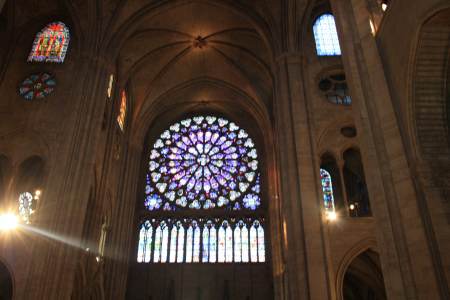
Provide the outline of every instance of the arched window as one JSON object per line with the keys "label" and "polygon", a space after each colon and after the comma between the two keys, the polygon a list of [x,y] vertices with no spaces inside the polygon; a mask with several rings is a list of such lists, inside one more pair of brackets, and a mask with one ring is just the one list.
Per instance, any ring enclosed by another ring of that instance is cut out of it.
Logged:
{"label": "arched window", "polygon": [[117,121],[119,126],[122,131],[124,131],[125,123],[127,108],[127,98],[125,90],[122,90],[121,93],[121,97],[120,104],[119,113],[117,117]]}
{"label": "arched window", "polygon": [[330,173],[326,170],[321,168],[320,171],[321,180],[322,184],[323,196],[324,204],[324,208],[326,212],[334,212],[335,210],[334,196],[333,192],[332,179]]}
{"label": "arched window", "polygon": [[64,23],[60,22],[55,22],[48,25],[36,35],[31,52],[30,53],[28,59],[29,62],[53,62],[60,63],[64,62],[70,39],[70,35],[69,31],[67,27]]}
{"label": "arched window", "polygon": [[150,154],[145,190],[145,218],[140,223],[137,261],[159,263],[230,263],[265,262],[266,258],[265,248],[264,219],[261,213],[260,177],[257,152],[254,143],[245,130],[223,118],[212,116],[196,116],[175,123],[162,133],[153,145]]}
{"label": "arched window", "polygon": [[313,27],[313,31],[316,45],[317,55],[320,56],[336,56],[341,55],[341,51],[334,17],[331,13],[326,13],[318,17],[314,23]]}

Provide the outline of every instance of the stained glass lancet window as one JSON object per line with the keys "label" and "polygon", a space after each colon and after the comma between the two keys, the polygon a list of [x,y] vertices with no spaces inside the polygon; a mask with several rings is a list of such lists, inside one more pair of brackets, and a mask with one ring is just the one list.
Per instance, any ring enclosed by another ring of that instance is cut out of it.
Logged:
{"label": "stained glass lancet window", "polygon": [[334,17],[332,14],[327,13],[323,14],[317,18],[313,26],[313,31],[316,45],[317,55],[322,56],[337,56],[341,55],[341,51]]}
{"label": "stained glass lancet window", "polygon": [[124,131],[126,115],[127,107],[127,98],[125,90],[122,90],[121,93],[121,97],[120,104],[119,113],[117,117],[117,121],[119,126],[122,131]]}
{"label": "stained glass lancet window", "polygon": [[323,193],[324,206],[325,212],[334,212],[335,210],[334,199],[332,183],[332,179],[330,173],[326,170],[321,168],[320,171],[321,180]]}
{"label": "stained glass lancet window", "polygon": [[[261,213],[261,194],[259,166],[256,146],[245,130],[229,120],[213,116],[195,116],[173,124],[157,138],[150,150],[148,170],[146,180],[144,205],[147,217],[141,224],[138,247],[137,262],[170,263],[232,263],[266,262],[264,227],[265,220]],[[204,210],[204,217],[192,217],[192,211]],[[214,217],[208,217],[208,211],[215,211]],[[166,212],[162,218],[158,212],[162,211]],[[234,212],[232,218],[228,216],[229,212]]]}
{"label": "stained glass lancet window", "polygon": [[55,22],[48,25],[36,35],[32,48],[28,58],[28,62],[53,62],[60,63],[64,62],[70,39],[70,35],[69,31],[67,27],[64,23],[60,22]]}

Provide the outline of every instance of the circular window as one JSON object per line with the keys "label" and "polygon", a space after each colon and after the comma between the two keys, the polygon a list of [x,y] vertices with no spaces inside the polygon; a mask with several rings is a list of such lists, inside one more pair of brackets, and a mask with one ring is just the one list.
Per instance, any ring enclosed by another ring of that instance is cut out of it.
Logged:
{"label": "circular window", "polygon": [[147,177],[145,206],[149,210],[156,210],[161,209],[171,211],[181,208],[201,209],[226,208],[234,210],[247,209],[254,210],[260,206],[260,188],[258,166],[258,156],[254,143],[245,130],[241,129],[234,123],[220,117],[208,116],[198,116],[186,119],[174,124],[164,131],[156,141],[150,153],[149,170]]}
{"label": "circular window", "polygon": [[42,72],[44,73],[33,74],[28,77],[20,84],[19,91],[20,95],[27,100],[42,99],[51,94],[56,86],[56,82],[53,76],[48,73]]}
{"label": "circular window", "polygon": [[336,74],[331,74],[326,77],[321,79],[318,84],[319,90],[323,93],[327,100],[335,104],[346,105],[351,105],[351,98],[348,92],[348,87],[346,82],[346,78],[344,73],[334,73]]}

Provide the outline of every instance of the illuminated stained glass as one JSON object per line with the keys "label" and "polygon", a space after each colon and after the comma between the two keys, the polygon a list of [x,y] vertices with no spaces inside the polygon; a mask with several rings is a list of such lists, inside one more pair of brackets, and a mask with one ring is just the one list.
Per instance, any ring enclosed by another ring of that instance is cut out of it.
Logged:
{"label": "illuminated stained glass", "polygon": [[322,184],[323,196],[324,204],[324,208],[326,212],[335,212],[334,199],[332,183],[332,179],[330,173],[324,169],[321,168],[320,171],[321,180]]}
{"label": "illuminated stained glass", "polygon": [[202,262],[209,262],[209,252],[210,240],[209,242],[210,234],[210,228],[206,227],[203,229],[202,254]]}
{"label": "illuminated stained glass", "polygon": [[192,225],[189,227],[187,231],[186,238],[186,261],[187,263],[191,263],[192,262],[192,258],[193,234],[193,230]]}
{"label": "illuminated stained glass", "polygon": [[225,251],[226,239],[225,234],[225,230],[222,226],[219,228],[218,241],[218,262],[225,262]]}
{"label": "illuminated stained glass", "polygon": [[[145,221],[140,227],[137,262],[150,262],[152,248],[153,250],[153,262],[158,263],[170,262],[203,263],[232,263],[265,262],[266,258],[265,247],[265,237],[262,219],[245,218],[238,221],[232,219],[220,221],[218,229],[213,220],[200,219],[168,219],[164,221],[160,221],[153,219]],[[182,226],[183,222],[189,222],[186,228]]]}
{"label": "illuminated stained glass", "polygon": [[44,98],[53,92],[56,86],[56,81],[54,77],[48,73],[41,73],[33,74],[26,78],[21,84],[19,88],[19,94],[27,100],[42,99]]}
{"label": "illuminated stained glass", "polygon": [[52,62],[61,63],[64,61],[68,47],[70,39],[70,35],[69,31],[67,27],[64,23],[60,22],[56,22],[48,25],[36,35],[32,48],[28,58],[28,62]]}
{"label": "illuminated stained glass", "polygon": [[194,233],[193,253],[193,262],[200,262],[200,228],[197,226],[195,226]]}
{"label": "illuminated stained glass", "polygon": [[245,131],[232,122],[225,119],[212,116],[196,116],[174,124],[169,129],[164,131],[156,141],[150,153],[149,172],[147,176],[146,195],[145,206],[150,210],[156,210],[160,209],[173,211],[179,208],[204,209],[223,208],[239,210],[243,207],[253,211],[260,206],[259,179],[257,153],[254,143]]}
{"label": "illuminated stained glass", "polygon": [[258,246],[257,232],[255,224],[253,224],[250,229],[250,256],[251,262],[257,262],[258,260],[258,256],[257,252]]}
{"label": "illuminated stained glass", "polygon": [[125,90],[122,90],[121,94],[121,98],[119,114],[118,113],[117,120],[118,124],[121,130],[124,131],[125,121],[126,117],[127,105],[127,98]]}
{"label": "illuminated stained glass", "polygon": [[[207,116],[196,116],[173,124],[159,136],[150,151],[148,170],[146,177],[144,205],[150,215],[159,215],[162,210],[167,217],[160,216],[149,220],[153,235],[149,249],[153,249],[153,263],[159,263],[234,263],[265,262],[264,232],[263,227],[264,219],[260,213],[261,200],[260,195],[261,191],[258,159],[255,144],[245,131],[232,122],[219,117]],[[217,217],[192,217],[191,210],[214,210]],[[138,257],[142,256],[145,234],[140,234]],[[226,217],[231,210],[237,217]]]}
{"label": "illuminated stained glass", "polygon": [[244,225],[241,230],[242,242],[242,262],[247,263],[245,262],[249,262],[249,236],[247,227]]}
{"label": "illuminated stained glass", "polygon": [[170,249],[169,262],[173,263],[176,262],[177,248],[177,229],[174,225],[171,231],[170,244]]}
{"label": "illuminated stained glass", "polygon": [[258,261],[260,262],[264,262],[265,260],[265,239],[264,230],[257,220],[253,223],[257,224],[257,228],[258,244]]}
{"label": "illuminated stained glass", "polygon": [[153,229],[150,222],[148,221],[147,221],[141,225],[139,244],[138,251],[138,256],[137,261],[140,262],[150,262],[151,256],[152,239]]}
{"label": "illuminated stained glass", "polygon": [[178,233],[177,258],[177,262],[183,262],[184,260],[183,253],[184,255],[184,227],[180,226],[182,225],[180,223],[178,226]]}
{"label": "illuminated stained glass", "polygon": [[241,228],[238,226],[236,226],[234,230],[234,262],[241,262],[242,260],[242,241]]}
{"label": "illuminated stained glass", "polygon": [[19,195],[19,215],[23,221],[24,223],[29,224],[30,222],[31,215],[33,212],[32,205],[33,207],[33,196],[32,194],[28,192],[24,192]]}
{"label": "illuminated stained glass", "polygon": [[313,26],[313,31],[316,45],[317,55],[322,56],[336,56],[341,55],[341,51],[334,17],[332,14],[327,13],[322,15],[318,17]]}
{"label": "illuminated stained glass", "polygon": [[114,79],[114,75],[112,74],[110,74],[108,86],[107,93],[108,98],[111,98],[112,94]]}

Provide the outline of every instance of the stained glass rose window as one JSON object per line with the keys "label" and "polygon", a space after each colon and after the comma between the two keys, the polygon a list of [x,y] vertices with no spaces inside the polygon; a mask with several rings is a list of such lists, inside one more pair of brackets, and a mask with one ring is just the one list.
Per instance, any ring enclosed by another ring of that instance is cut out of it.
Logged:
{"label": "stained glass rose window", "polygon": [[45,73],[33,74],[26,78],[21,84],[19,88],[19,94],[27,100],[41,99],[44,98],[54,91],[53,90],[56,86],[56,82],[53,76],[48,73],[43,72]]}
{"label": "stained glass rose window", "polygon": [[234,123],[223,118],[212,116],[195,116],[176,123],[171,126],[161,134],[154,144],[151,150],[145,189],[145,207],[151,211],[159,209],[173,211],[179,208],[203,209],[224,208],[236,210],[244,209],[255,210],[260,206],[260,178],[258,168],[258,156],[254,143],[245,130],[239,127]]}

